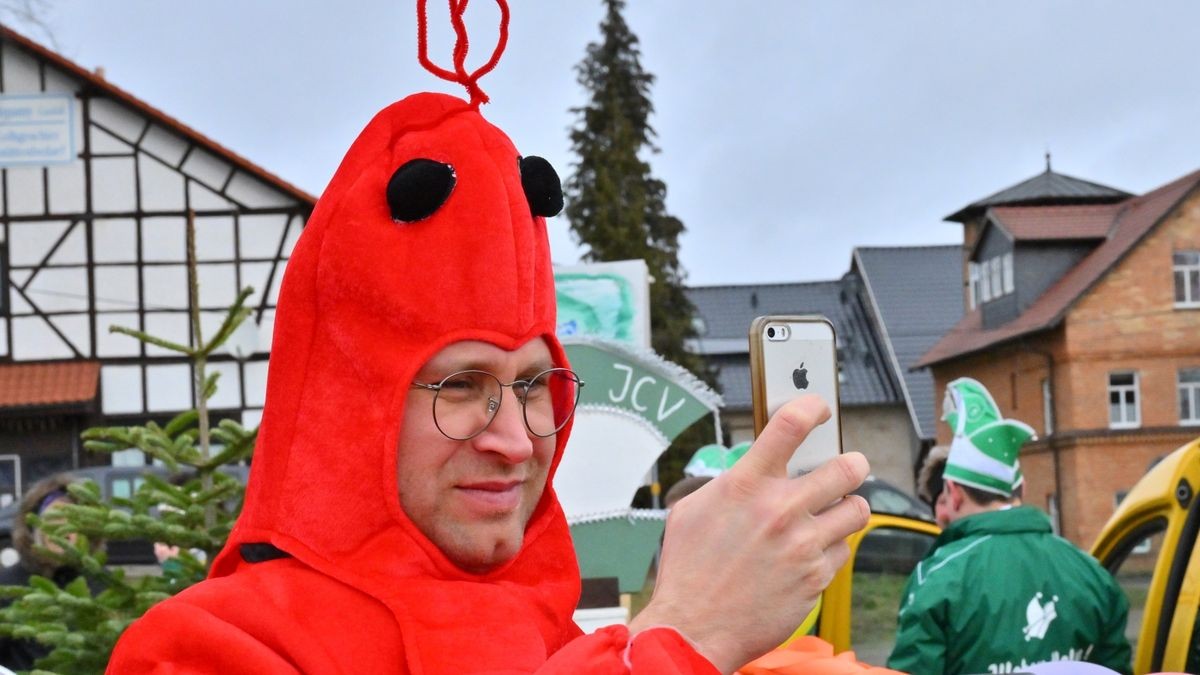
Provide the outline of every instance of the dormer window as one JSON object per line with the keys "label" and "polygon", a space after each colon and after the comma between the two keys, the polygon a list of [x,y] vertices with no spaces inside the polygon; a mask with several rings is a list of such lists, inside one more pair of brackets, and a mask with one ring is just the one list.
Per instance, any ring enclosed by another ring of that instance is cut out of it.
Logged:
{"label": "dormer window", "polygon": [[978,263],[969,263],[968,272],[971,291],[971,296],[972,309],[978,303],[985,303],[1014,292],[1013,254],[1009,252],[988,259]]}
{"label": "dormer window", "polygon": [[1173,255],[1173,266],[1175,290],[1175,307],[1200,307],[1200,251],[1176,251]]}

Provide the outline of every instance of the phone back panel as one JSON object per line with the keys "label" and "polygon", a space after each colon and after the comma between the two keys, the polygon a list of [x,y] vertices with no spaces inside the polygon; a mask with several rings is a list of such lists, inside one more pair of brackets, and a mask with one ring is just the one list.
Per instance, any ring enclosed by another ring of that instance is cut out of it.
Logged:
{"label": "phone back panel", "polygon": [[[751,328],[751,366],[756,436],[760,433],[767,420],[788,401],[806,393],[817,394],[831,408],[831,419],[814,429],[789,461],[788,474],[793,475],[815,468],[842,451],[835,333],[831,323],[823,317],[792,316],[786,317],[774,316],[757,318]],[[767,335],[774,328],[774,337]]]}

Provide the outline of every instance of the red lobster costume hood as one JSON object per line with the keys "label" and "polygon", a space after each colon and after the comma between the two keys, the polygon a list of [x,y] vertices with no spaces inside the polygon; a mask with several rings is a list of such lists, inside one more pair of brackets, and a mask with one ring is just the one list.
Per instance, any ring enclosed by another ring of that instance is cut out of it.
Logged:
{"label": "red lobster costume hood", "polygon": [[[322,196],[291,257],[278,303],[266,406],[242,515],[206,581],[153,608],[122,636],[108,672],[280,672],[443,673],[490,672],[710,672],[711,666],[671,629],[644,631],[633,641],[621,625],[582,638],[571,617],[579,595],[579,574],[565,518],[549,482],[527,526],[522,550],[509,563],[480,576],[459,569],[412,523],[399,504],[396,475],[398,429],[414,374],[439,350],[459,340],[480,340],[511,350],[539,337],[545,339],[557,365],[566,366],[565,354],[555,337],[555,299],[545,218],[563,206],[559,179],[544,159],[522,158],[510,140],[477,112],[485,97],[476,82],[499,59],[505,32],[489,64],[467,77],[461,13],[467,2],[451,0],[452,19],[460,36],[453,73],[435,68],[424,57],[424,0],[420,0],[421,57],[427,68],[467,86],[472,102],[430,92],[410,96],[381,111],[357,138]],[[550,480],[560,461],[570,427],[558,433]]]}

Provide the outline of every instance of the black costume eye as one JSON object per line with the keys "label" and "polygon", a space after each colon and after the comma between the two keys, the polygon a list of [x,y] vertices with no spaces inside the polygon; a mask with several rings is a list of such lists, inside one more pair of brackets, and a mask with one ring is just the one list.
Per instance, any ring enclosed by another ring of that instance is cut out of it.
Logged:
{"label": "black costume eye", "polygon": [[393,220],[407,223],[422,220],[432,215],[449,197],[455,185],[456,179],[453,166],[425,158],[418,158],[407,162],[395,171],[387,186],[386,195]]}
{"label": "black costume eye", "polygon": [[519,157],[522,186],[532,213],[536,216],[553,217],[563,209],[564,202],[561,182],[556,172],[547,160],[538,156]]}

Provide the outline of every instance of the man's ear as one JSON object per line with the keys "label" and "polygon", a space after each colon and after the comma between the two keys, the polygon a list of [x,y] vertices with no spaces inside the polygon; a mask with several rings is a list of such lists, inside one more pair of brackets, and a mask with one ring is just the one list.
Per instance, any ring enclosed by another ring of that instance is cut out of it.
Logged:
{"label": "man's ear", "polygon": [[966,497],[964,490],[956,482],[949,480],[945,480],[944,487],[949,497],[949,502],[953,513],[957,513],[961,511]]}

